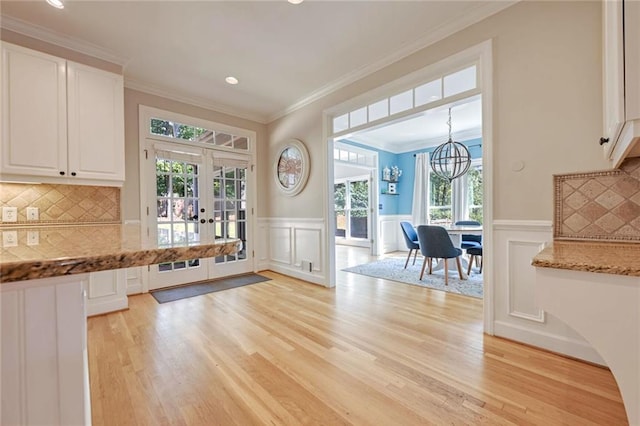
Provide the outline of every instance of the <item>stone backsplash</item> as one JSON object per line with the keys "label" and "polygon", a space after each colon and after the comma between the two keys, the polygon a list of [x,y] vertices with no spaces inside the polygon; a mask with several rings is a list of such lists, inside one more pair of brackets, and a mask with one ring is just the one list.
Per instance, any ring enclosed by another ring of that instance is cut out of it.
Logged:
{"label": "stone backsplash", "polygon": [[624,161],[619,169],[599,172],[554,175],[555,212],[554,217],[554,239],[604,240],[634,242],[640,243],[640,158],[631,158]]}
{"label": "stone backsplash", "polygon": [[[91,186],[43,184],[26,184],[0,183],[0,206],[6,206],[17,207],[17,214],[18,222],[2,222],[2,226],[57,224],[95,223],[120,223],[121,219],[120,208],[120,188]],[[26,207],[37,207],[39,211],[39,221],[26,221]]]}

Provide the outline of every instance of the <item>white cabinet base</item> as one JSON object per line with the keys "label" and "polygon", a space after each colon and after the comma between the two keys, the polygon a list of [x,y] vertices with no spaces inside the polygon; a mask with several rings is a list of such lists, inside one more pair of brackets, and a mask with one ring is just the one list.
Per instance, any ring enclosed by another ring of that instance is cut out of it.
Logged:
{"label": "white cabinet base", "polygon": [[90,316],[112,312],[128,308],[128,302],[126,286],[126,269],[119,269],[117,270],[110,270],[90,273],[87,288],[87,315]]}
{"label": "white cabinet base", "polygon": [[539,306],[559,318],[579,333],[596,349],[612,372],[616,380],[622,396],[630,425],[640,425],[640,277],[604,274],[546,268],[538,267],[536,273],[536,296]]}
{"label": "white cabinet base", "polygon": [[7,425],[77,425],[86,424],[91,417],[88,389],[88,374],[84,286],[88,274],[77,275],[2,284],[0,288],[2,345],[1,350],[1,378],[2,400],[0,424]]}

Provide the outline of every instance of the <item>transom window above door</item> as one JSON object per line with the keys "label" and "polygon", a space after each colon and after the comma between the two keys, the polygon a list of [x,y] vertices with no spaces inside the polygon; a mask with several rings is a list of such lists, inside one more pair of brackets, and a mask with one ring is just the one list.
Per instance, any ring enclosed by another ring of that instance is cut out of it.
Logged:
{"label": "transom window above door", "polygon": [[333,118],[333,134],[334,134],[385,118],[439,101],[443,101],[463,93],[474,91],[479,88],[477,67],[475,64],[460,70],[443,75],[433,80],[369,104]]}
{"label": "transom window above door", "polygon": [[249,142],[247,137],[235,135],[225,132],[212,130],[204,128],[156,118],[151,118],[150,123],[150,134],[155,135],[162,136],[196,143],[210,146],[221,147],[244,151],[249,150]]}

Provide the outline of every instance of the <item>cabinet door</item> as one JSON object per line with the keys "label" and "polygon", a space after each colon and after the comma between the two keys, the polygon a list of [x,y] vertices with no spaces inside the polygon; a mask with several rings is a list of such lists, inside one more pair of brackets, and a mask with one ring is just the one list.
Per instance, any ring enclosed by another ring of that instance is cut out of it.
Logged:
{"label": "cabinet door", "polygon": [[625,35],[625,108],[627,121],[640,120],[640,2],[636,1],[627,1],[624,3]]}
{"label": "cabinet door", "polygon": [[2,141],[2,174],[46,176],[60,176],[60,172],[66,172],[67,168],[66,65],[66,60],[21,47],[2,43]]}
{"label": "cabinet door", "polygon": [[125,309],[129,306],[126,292],[126,269],[119,269],[117,270],[110,270],[90,273],[88,281],[87,304],[87,315],[91,316]]}
{"label": "cabinet door", "polygon": [[88,379],[88,366],[86,362],[86,321],[85,317],[82,274],[69,277],[58,277],[3,284],[0,290],[0,320],[2,334],[1,357],[2,372],[0,376],[3,393],[0,414],[0,424],[7,425],[77,425],[86,424],[85,419],[90,417],[89,396],[84,384]]}
{"label": "cabinet door", "polygon": [[604,32],[603,49],[603,77],[604,85],[603,89],[604,137],[609,139],[608,143],[604,144],[605,156],[609,157],[609,152],[615,144],[624,123],[624,80],[623,9],[621,1],[604,1],[603,6],[603,24]]}
{"label": "cabinet door", "polygon": [[124,181],[124,117],[123,80],[122,76],[68,61],[67,65],[68,75],[67,85],[68,107],[68,170],[71,176],[79,178]]}

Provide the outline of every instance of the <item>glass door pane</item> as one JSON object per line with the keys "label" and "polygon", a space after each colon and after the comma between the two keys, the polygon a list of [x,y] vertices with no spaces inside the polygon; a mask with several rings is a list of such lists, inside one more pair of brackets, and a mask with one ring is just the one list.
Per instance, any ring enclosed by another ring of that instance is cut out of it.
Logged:
{"label": "glass door pane", "polygon": [[213,231],[216,239],[227,238],[239,238],[242,242],[241,250],[237,254],[214,257],[213,274],[218,276],[248,272],[252,270],[251,262],[246,262],[248,255],[248,202],[247,179],[248,170],[247,166],[231,159],[227,165],[224,159],[216,159],[214,164],[212,177],[213,185],[213,219],[214,227]]}
{"label": "glass door pane", "polygon": [[349,221],[350,238],[368,239],[368,226],[369,220],[368,216],[369,210],[369,180],[349,181],[350,214]]}
{"label": "glass door pane", "polygon": [[[158,247],[177,247],[197,244],[201,238],[201,225],[198,220],[200,211],[200,190],[202,166],[198,163],[166,158],[157,155],[155,161],[156,236]],[[152,279],[149,287],[153,289],[184,282],[206,279],[207,271],[202,266],[200,259],[182,259],[175,262],[166,262],[153,267]]]}
{"label": "glass door pane", "polygon": [[347,227],[346,218],[346,183],[338,183],[334,185],[334,205],[336,225],[336,237],[342,238],[346,237],[346,225]]}

